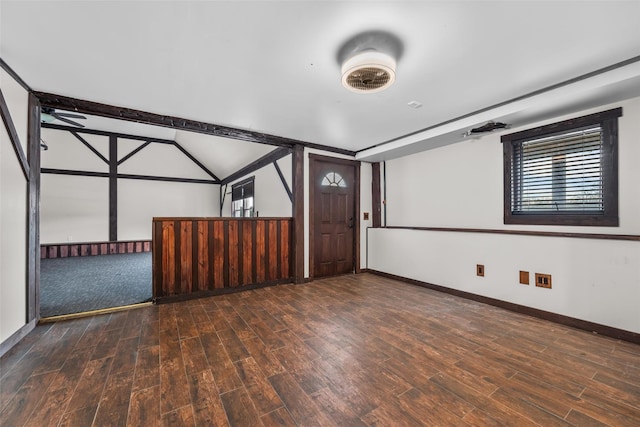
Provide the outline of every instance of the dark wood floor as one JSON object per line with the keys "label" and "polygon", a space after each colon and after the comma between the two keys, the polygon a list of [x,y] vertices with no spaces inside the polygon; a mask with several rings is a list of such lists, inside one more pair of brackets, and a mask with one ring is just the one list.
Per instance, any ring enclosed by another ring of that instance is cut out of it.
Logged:
{"label": "dark wood floor", "polygon": [[279,425],[321,426],[474,425],[587,425],[640,426],[640,347],[372,275],[366,274],[317,281],[304,285],[288,285],[180,303],[157,306],[39,326],[1,359],[0,422],[1,426],[205,425],[264,426]]}

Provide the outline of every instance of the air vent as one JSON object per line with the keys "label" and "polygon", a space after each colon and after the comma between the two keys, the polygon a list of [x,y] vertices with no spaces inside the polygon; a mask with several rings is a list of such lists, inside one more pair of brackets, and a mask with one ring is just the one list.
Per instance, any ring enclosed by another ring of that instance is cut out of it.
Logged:
{"label": "air vent", "polygon": [[491,132],[498,129],[503,129],[507,127],[507,124],[499,122],[488,121],[485,125],[475,128],[471,129],[470,132],[472,134],[484,133]]}
{"label": "air vent", "polygon": [[343,63],[342,70],[342,83],[348,89],[355,92],[364,93],[372,93],[381,91],[392,85],[395,80],[395,68],[396,64],[394,59],[387,55],[379,52],[371,51],[366,51],[356,55]]}

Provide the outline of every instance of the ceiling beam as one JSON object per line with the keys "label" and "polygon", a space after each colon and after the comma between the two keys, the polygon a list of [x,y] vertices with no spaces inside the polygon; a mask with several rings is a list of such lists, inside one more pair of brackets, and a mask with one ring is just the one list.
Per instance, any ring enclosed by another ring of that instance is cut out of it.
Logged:
{"label": "ceiling beam", "polygon": [[[171,177],[146,175],[126,174],[121,174],[119,173],[115,176],[119,179],[132,179],[136,180],[159,181],[172,182],[187,183],[210,184],[218,184],[218,182],[210,180],[187,178]],[[51,174],[62,175],[77,176],[92,177],[109,178],[110,174],[107,172],[83,171],[63,169],[43,168],[41,170],[41,174]]]}
{"label": "ceiling beam", "polygon": [[32,92],[32,90],[22,78],[1,58],[0,59],[0,68],[4,69],[18,84],[28,92]]}
{"label": "ceiling beam", "polygon": [[221,184],[228,184],[257,170],[291,153],[292,149],[285,147],[281,147],[270,152],[244,167],[228,176],[220,181]]}
{"label": "ceiling beam", "polygon": [[351,156],[356,156],[354,151],[291,139],[279,136],[186,119],[173,116],[162,115],[128,108],[115,106],[42,92],[34,92],[43,106],[58,109],[135,122],[193,132],[256,143],[292,148],[294,145],[298,145]]}
{"label": "ceiling beam", "polygon": [[220,179],[204,165],[190,153],[177,142],[174,142],[175,147],[179,150],[194,163],[199,167],[206,173],[216,181],[220,181]]}
{"label": "ceiling beam", "polygon": [[174,141],[172,140],[159,138],[147,137],[135,135],[121,133],[76,127],[64,125],[60,125],[51,123],[41,123],[42,128],[58,130],[102,136],[113,136],[126,139],[157,143],[169,144],[173,145]]}

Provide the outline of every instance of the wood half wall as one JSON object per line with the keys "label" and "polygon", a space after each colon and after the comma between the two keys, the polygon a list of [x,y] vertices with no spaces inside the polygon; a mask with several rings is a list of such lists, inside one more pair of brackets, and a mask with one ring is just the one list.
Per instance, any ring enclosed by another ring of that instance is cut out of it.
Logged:
{"label": "wood half wall", "polygon": [[40,259],[85,256],[108,255],[147,252],[151,251],[151,240],[141,240],[139,241],[97,242],[41,244],[40,249]]}
{"label": "wood half wall", "polygon": [[224,293],[293,281],[292,268],[292,226],[293,222],[291,218],[154,218],[152,246],[153,256],[153,297],[156,302],[170,301]]}

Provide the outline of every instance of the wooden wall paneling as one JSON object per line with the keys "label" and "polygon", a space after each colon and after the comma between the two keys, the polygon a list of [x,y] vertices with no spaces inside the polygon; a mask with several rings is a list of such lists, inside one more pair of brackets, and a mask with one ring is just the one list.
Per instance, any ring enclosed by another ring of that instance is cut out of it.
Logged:
{"label": "wooden wall paneling", "polygon": [[209,233],[209,226],[210,222],[200,220],[195,222],[197,223],[197,271],[197,280],[196,282],[198,291],[204,291],[210,288],[210,266],[214,266],[209,255],[213,256],[213,245],[210,244]]}
{"label": "wooden wall paneling", "polygon": [[238,235],[237,247],[238,257],[238,285],[244,284],[243,281],[243,229],[244,221],[238,221],[237,235]]}
{"label": "wooden wall paneling", "polygon": [[280,277],[283,278],[290,277],[291,275],[290,261],[291,251],[290,252],[291,245],[289,244],[291,236],[291,220],[280,220],[280,254],[281,264]]}
{"label": "wooden wall paneling", "polygon": [[255,242],[256,264],[256,282],[259,283],[266,281],[266,251],[265,231],[266,229],[264,220],[258,220],[255,224],[255,231],[256,237]]}
{"label": "wooden wall paneling", "polygon": [[277,221],[271,220],[267,221],[268,233],[268,239],[269,249],[267,254],[269,262],[268,275],[267,280],[270,281],[276,280],[278,277],[278,242],[277,225]]}
{"label": "wooden wall paneling", "polygon": [[224,218],[163,218],[154,220],[153,231],[153,279],[155,300],[166,300],[170,297],[184,299],[192,295],[198,296],[215,294],[245,288],[251,289],[257,286],[280,283],[291,279],[292,268],[291,257],[291,244],[293,221],[288,218],[264,218],[246,219]]}
{"label": "wooden wall paneling", "polygon": [[152,244],[153,248],[152,253],[152,290],[153,298],[156,299],[162,295],[162,284],[163,276],[162,278],[163,254],[163,237],[162,222],[153,221],[152,224]]}
{"label": "wooden wall paneling", "polygon": [[228,281],[228,255],[226,249],[226,243],[228,236],[227,222],[219,221],[212,222],[213,226],[214,250],[215,260],[213,266],[214,284],[214,288],[219,289],[223,288]]}
{"label": "wooden wall paneling", "polygon": [[277,244],[276,256],[277,262],[276,275],[275,279],[279,279],[282,278],[281,271],[282,262],[281,233],[281,221],[275,221],[276,225],[276,236]]}
{"label": "wooden wall paneling", "polygon": [[161,296],[173,295],[175,288],[176,267],[175,248],[175,238],[174,221],[164,221],[161,223],[162,231],[162,235],[161,239],[162,245],[162,262],[161,264],[162,282]]}
{"label": "wooden wall paneling", "polygon": [[180,294],[192,293],[193,265],[193,250],[192,221],[183,220],[178,222],[180,231],[180,264],[179,284]]}
{"label": "wooden wall paneling", "polygon": [[255,222],[251,221],[243,222],[242,235],[242,276],[242,284],[252,284],[255,282],[254,277],[254,258],[255,254],[254,235],[254,230]]}
{"label": "wooden wall paneling", "polygon": [[228,287],[234,287],[239,284],[238,269],[238,229],[237,220],[227,221],[228,239],[226,239],[227,244],[228,262],[228,279],[226,283]]}

